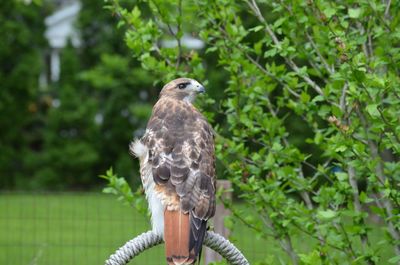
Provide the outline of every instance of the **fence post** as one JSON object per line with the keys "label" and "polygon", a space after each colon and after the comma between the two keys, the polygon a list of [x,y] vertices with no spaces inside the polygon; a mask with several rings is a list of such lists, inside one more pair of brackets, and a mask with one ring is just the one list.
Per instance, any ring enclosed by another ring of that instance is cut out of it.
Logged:
{"label": "fence post", "polygon": [[[224,217],[230,215],[230,211],[224,207],[224,205],[218,200],[216,207],[216,214],[213,218],[214,231],[219,234],[226,238],[230,237],[229,236],[229,231],[224,225]],[[221,197],[225,200],[232,200],[231,186],[231,182],[228,180],[217,180],[217,191],[222,187],[223,191],[224,191]],[[204,262],[206,265],[214,261],[221,261],[222,257],[214,251],[206,247],[205,249]]]}

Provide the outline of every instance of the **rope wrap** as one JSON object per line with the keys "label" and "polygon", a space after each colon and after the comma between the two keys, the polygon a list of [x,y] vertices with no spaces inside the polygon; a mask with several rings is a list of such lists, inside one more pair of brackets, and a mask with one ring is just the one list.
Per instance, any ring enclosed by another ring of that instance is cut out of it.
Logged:
{"label": "rope wrap", "polygon": [[[163,238],[152,231],[148,231],[127,242],[124,246],[121,247],[112,255],[109,258],[105,263],[107,265],[125,265],[132,259],[139,254],[147,249],[160,244],[163,242]],[[231,243],[226,239],[220,235],[213,232],[207,231],[204,242],[205,245],[210,248],[217,252],[227,260],[230,264],[237,265],[248,265],[249,263],[240,251]]]}

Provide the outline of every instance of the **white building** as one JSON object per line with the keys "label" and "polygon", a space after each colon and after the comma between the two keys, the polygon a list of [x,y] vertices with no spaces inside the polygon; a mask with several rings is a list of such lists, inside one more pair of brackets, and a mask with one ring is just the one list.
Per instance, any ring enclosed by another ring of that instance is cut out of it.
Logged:
{"label": "white building", "polygon": [[[50,81],[55,82],[59,80],[61,67],[60,64],[60,50],[66,46],[69,40],[75,48],[80,46],[80,40],[78,32],[75,27],[75,25],[81,6],[80,2],[76,0],[65,0],[63,1],[58,1],[58,10],[51,15],[45,18],[45,23],[46,27],[45,36],[49,43],[51,49],[50,53],[49,68]],[[40,82],[43,85],[47,84],[47,74],[43,72]]]}

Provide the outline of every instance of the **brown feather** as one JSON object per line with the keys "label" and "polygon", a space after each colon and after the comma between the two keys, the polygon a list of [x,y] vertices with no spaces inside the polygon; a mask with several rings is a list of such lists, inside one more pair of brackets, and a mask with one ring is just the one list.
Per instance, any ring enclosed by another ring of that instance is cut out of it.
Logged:
{"label": "brown feather", "polygon": [[171,211],[165,210],[164,215],[164,235],[166,256],[168,264],[175,265],[192,264],[195,260],[195,256],[191,254],[189,248],[190,228],[189,215],[185,214],[180,211]]}

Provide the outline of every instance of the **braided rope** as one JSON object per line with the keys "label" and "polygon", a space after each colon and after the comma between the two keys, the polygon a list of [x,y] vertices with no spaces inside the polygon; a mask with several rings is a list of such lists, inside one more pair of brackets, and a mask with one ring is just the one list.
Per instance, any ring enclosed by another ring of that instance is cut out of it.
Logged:
{"label": "braided rope", "polygon": [[[107,265],[126,265],[129,261],[142,252],[154,246],[161,244],[163,241],[162,237],[158,235],[151,231],[148,231],[127,242],[125,245],[120,248],[112,255],[109,258],[105,263]],[[222,256],[231,264],[236,265],[249,265],[249,263],[240,251],[230,242],[226,239],[220,235],[213,232],[208,231],[205,237],[204,244],[208,247],[219,253]]]}

